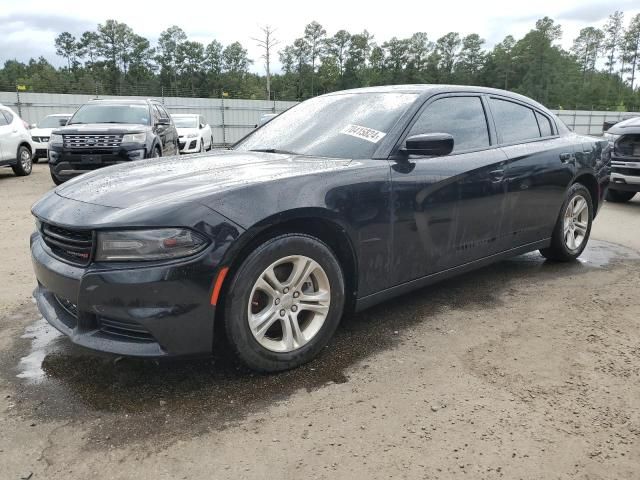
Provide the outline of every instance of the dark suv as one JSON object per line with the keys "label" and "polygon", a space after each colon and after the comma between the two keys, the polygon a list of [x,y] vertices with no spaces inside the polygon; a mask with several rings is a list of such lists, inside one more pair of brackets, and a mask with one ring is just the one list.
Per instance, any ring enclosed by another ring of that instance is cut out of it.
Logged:
{"label": "dark suv", "polygon": [[171,117],[159,102],[152,100],[118,100],[94,100],[80,107],[71,118],[65,127],[54,130],[50,136],[49,151],[49,165],[53,181],[58,185],[80,174],[103,167],[146,158],[178,154],[178,134]]}

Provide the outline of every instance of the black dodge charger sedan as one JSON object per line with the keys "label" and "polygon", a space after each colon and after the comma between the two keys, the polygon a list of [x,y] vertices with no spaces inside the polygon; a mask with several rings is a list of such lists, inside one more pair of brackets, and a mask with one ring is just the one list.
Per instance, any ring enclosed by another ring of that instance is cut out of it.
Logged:
{"label": "black dodge charger sedan", "polygon": [[345,311],[360,310],[397,295],[513,255],[538,250],[548,259],[570,262],[583,252],[609,180],[610,156],[608,141],[574,134],[543,106],[525,97],[500,90],[466,86],[412,85],[360,89],[327,94],[301,103],[252,132],[230,150],[187,158],[150,159],[106,168],[77,177],[49,193],[33,206],[37,229],[31,238],[31,252],[38,282],[35,294],[42,315],[75,343],[98,350],[136,356],[171,356],[212,352],[214,325],[221,327],[240,358],[255,370],[276,371],[295,367],[315,357],[331,338]]}

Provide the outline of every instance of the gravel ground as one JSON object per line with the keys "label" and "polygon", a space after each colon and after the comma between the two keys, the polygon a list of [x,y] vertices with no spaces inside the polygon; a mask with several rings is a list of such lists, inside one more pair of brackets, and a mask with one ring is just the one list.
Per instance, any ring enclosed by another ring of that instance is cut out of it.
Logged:
{"label": "gravel ground", "polygon": [[546,263],[538,254],[524,255],[399,298],[346,320],[323,356],[305,367],[279,375],[252,375],[222,352],[210,359],[153,362],[99,355],[70,345],[40,318],[30,296],[34,283],[28,252],[28,237],[34,225],[28,207],[51,186],[46,165],[36,165],[31,177],[15,178],[9,170],[0,172],[0,223],[3,227],[5,252],[0,268],[0,479],[66,479],[317,478],[375,478],[636,479],[640,477],[640,268],[640,201],[624,205],[607,204],[596,221],[589,247],[580,262],[565,264]]}

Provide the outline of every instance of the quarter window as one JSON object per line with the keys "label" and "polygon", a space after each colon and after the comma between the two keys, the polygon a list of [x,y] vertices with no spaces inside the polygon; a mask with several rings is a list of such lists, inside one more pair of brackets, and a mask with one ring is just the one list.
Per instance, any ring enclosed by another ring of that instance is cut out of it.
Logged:
{"label": "quarter window", "polygon": [[448,133],[454,137],[454,152],[488,147],[490,145],[485,113],[480,97],[461,97],[448,97],[436,100],[425,108],[411,129],[408,136],[430,133]]}
{"label": "quarter window", "polygon": [[553,132],[550,121],[547,117],[543,115],[538,112],[535,112],[538,122],[540,129],[541,136],[544,137],[552,136]]}
{"label": "quarter window", "polygon": [[512,102],[493,98],[491,100],[491,108],[494,118],[498,134],[498,138],[501,139],[501,143],[512,143],[525,141],[540,138],[540,132],[533,109]]}
{"label": "quarter window", "polygon": [[1,113],[3,114],[6,120],[7,124],[11,124],[13,120],[13,116],[9,111],[3,110]]}
{"label": "quarter window", "polygon": [[4,111],[0,110],[0,126],[3,126],[8,124],[7,120],[3,114],[5,113]]}

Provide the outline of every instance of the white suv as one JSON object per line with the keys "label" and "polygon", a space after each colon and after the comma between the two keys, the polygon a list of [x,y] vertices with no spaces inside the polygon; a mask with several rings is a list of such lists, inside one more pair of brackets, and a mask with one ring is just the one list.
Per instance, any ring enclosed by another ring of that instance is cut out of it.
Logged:
{"label": "white suv", "polygon": [[33,150],[30,135],[27,126],[24,121],[8,107],[0,105],[0,167],[6,166],[10,166],[16,175],[21,176],[25,176],[30,174],[32,170],[32,154]]}

